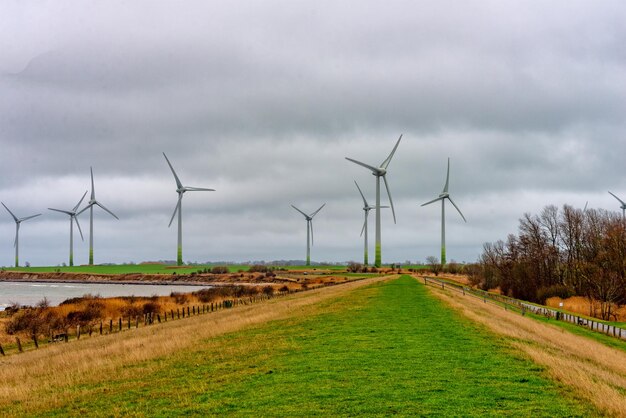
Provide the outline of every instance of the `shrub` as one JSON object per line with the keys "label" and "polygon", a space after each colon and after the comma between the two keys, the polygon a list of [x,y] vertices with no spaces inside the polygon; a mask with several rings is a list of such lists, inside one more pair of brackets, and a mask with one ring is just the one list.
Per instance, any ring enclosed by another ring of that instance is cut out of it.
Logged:
{"label": "shrub", "polygon": [[264,294],[267,296],[272,296],[274,293],[274,288],[271,286],[264,286],[262,289],[263,294]]}
{"label": "shrub", "polygon": [[143,310],[142,308],[143,314],[155,313],[158,313],[160,310],[160,306],[158,303],[154,302],[147,302],[143,304]]}
{"label": "shrub", "polygon": [[558,297],[562,299],[566,299],[570,297],[574,294],[568,287],[558,284],[546,287],[542,287],[537,290],[537,299],[541,304],[545,304],[546,300],[552,297]]}
{"label": "shrub", "polygon": [[121,316],[134,318],[142,315],[143,313],[143,308],[140,306],[132,304],[127,305],[121,308]]}
{"label": "shrub", "polygon": [[225,274],[229,273],[229,270],[227,266],[215,266],[211,269],[211,273],[214,274]]}
{"label": "shrub", "polygon": [[258,272],[265,273],[269,270],[270,270],[267,266],[263,265],[251,265],[248,271],[251,272]]}
{"label": "shrub", "polygon": [[289,287],[287,285],[283,285],[279,290],[280,292],[287,293],[289,292]]}
{"label": "shrub", "polygon": [[189,300],[189,299],[188,295],[183,293],[177,292],[171,292],[170,296],[174,299],[175,303],[179,304],[180,305],[186,304]]}

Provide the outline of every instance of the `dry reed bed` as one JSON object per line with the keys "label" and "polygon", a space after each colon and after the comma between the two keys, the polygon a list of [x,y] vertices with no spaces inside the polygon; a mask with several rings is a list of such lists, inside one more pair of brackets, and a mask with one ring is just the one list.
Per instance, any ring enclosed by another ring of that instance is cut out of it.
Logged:
{"label": "dry reed bed", "polygon": [[476,298],[454,294],[448,291],[429,286],[430,292],[468,318],[484,325],[498,334],[508,337],[512,346],[546,369],[554,379],[572,388],[577,394],[595,405],[606,414],[613,416],[626,416],[626,353],[590,339],[572,334],[559,327],[543,323],[491,304],[486,304]]}
{"label": "dry reed bed", "polygon": [[[397,276],[383,276],[299,293],[258,304],[244,306],[189,318],[182,321],[172,321],[123,333],[83,339],[69,343],[59,343],[40,350],[36,350],[0,359],[0,407],[19,402],[25,410],[32,411],[42,407],[53,408],[64,404],[70,398],[65,389],[75,385],[95,383],[138,372],[133,366],[145,361],[164,357],[179,350],[191,350],[203,340],[226,333],[240,330],[252,325],[302,314],[303,310],[325,300],[338,297],[354,289],[389,279]],[[142,373],[149,371],[142,366]]]}

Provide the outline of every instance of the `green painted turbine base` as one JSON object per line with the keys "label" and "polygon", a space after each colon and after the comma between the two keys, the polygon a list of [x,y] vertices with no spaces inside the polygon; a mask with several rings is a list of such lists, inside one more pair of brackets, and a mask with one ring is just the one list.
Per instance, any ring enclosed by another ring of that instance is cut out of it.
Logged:
{"label": "green painted turbine base", "polygon": [[74,264],[73,263],[73,257],[74,256],[70,255],[69,261],[69,265],[71,268]]}
{"label": "green painted turbine base", "polygon": [[381,267],[382,263],[381,258],[381,246],[380,244],[376,244],[375,255],[375,267]]}
{"label": "green painted turbine base", "polygon": [[365,251],[364,256],[364,265],[367,266],[368,264],[368,253],[369,252]]}
{"label": "green painted turbine base", "polygon": [[177,256],[177,265],[179,266],[183,265],[182,248],[183,247],[178,247]]}
{"label": "green painted turbine base", "polygon": [[441,255],[441,264],[444,265],[446,264],[446,252],[445,248],[442,248]]}
{"label": "green painted turbine base", "polygon": [[93,265],[93,249],[90,249],[89,254],[89,265]]}
{"label": "green painted turbine base", "polygon": [[307,257],[306,264],[306,266],[310,266],[310,257]]}
{"label": "green painted turbine base", "polygon": [[17,256],[15,259],[15,267],[19,267],[19,262]]}

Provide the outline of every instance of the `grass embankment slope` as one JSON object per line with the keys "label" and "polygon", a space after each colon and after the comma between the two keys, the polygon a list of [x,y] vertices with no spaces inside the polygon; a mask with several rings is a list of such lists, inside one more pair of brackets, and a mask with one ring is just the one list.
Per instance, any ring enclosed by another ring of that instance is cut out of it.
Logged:
{"label": "grass embankment slope", "polygon": [[[138,414],[167,416],[181,414],[342,415],[372,414],[435,415],[491,415],[590,416],[598,412],[574,398],[568,389],[549,380],[541,368],[515,354],[507,342],[464,318],[428,293],[426,288],[406,275],[397,280],[383,282],[380,278],[307,292],[255,307],[251,306],[218,313],[207,323],[208,316],[188,319],[187,324],[174,327],[171,323],[138,332],[124,344],[112,338],[107,345],[104,338],[76,342],[63,351],[55,348],[32,353],[0,360],[0,380],[14,386],[12,403],[9,390],[0,391],[0,415],[30,415]],[[64,365],[66,371],[54,370]],[[238,323],[239,327],[224,325]]]}

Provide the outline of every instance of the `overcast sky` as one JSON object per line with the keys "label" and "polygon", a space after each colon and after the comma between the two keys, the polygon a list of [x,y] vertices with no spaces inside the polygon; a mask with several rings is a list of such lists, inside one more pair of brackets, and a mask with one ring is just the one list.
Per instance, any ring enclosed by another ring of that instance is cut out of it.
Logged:
{"label": "overcast sky", "polygon": [[[583,206],[620,210],[609,189],[626,201],[626,4],[622,1],[430,1],[261,1],[1,1],[0,7],[0,199],[19,217],[43,212],[43,216],[21,224],[19,260],[36,265],[58,265],[68,259],[69,218],[46,208],[71,209],[89,187],[89,167],[93,166],[97,199],[120,217],[119,221],[99,209],[94,212],[95,263],[176,259],[176,226],[167,227],[177,199],[175,182],[161,152],[166,152],[184,185],[214,188],[217,192],[188,192],[183,199],[185,261],[304,259],[307,223],[289,204],[311,213],[323,203],[327,205],[314,219],[315,244],[311,251],[313,261],[362,261],[362,202],[352,180],[357,180],[370,202],[374,203],[375,179],[367,170],[343,159],[347,156],[377,166],[386,158],[400,134],[404,136],[389,167],[388,179],[396,209],[397,225],[388,209],[383,212],[383,262],[421,261],[440,252],[440,205],[419,206],[442,192],[448,156],[451,160],[450,194],[468,219],[466,224],[449,204],[446,213],[448,260],[475,262],[484,242],[502,239],[515,231],[523,212],[537,212],[547,204]],[[15,223],[0,207],[0,266],[12,264]],[[79,217],[86,242],[76,234],[75,263],[88,262],[88,212]],[[370,254],[373,259],[374,213],[370,218]]]}

